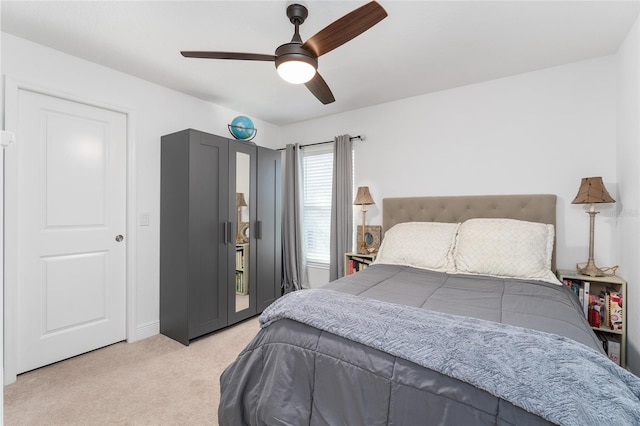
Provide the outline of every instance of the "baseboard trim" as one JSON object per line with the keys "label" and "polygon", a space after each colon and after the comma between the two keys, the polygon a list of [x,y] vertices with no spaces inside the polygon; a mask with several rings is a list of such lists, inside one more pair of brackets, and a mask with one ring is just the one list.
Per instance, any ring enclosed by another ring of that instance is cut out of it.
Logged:
{"label": "baseboard trim", "polygon": [[155,321],[141,326],[136,327],[135,330],[134,336],[130,336],[127,340],[128,343],[131,343],[151,337],[155,335],[159,334],[160,324],[159,326],[159,321]]}

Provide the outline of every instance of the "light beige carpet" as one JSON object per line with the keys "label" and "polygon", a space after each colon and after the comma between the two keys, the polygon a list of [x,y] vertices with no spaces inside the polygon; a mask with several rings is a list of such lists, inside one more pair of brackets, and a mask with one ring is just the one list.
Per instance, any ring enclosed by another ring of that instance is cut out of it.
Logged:
{"label": "light beige carpet", "polygon": [[257,317],[244,322],[194,341],[187,347],[163,335],[159,335],[134,343],[119,343],[36,370],[19,375],[16,383],[6,386],[4,390],[4,425],[216,425],[219,396],[219,376],[259,330]]}

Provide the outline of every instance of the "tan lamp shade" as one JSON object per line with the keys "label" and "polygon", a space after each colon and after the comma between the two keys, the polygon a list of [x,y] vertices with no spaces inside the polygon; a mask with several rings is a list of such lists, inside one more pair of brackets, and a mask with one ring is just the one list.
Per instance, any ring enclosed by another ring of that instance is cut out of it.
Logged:
{"label": "tan lamp shade", "polygon": [[247,206],[247,204],[244,197],[244,193],[236,193],[236,206],[238,207]]}
{"label": "tan lamp shade", "polygon": [[242,232],[241,224],[242,212],[241,214],[242,209],[240,208],[247,206],[246,201],[244,197],[244,193],[238,192],[236,194],[237,222],[236,223],[236,244],[242,244],[248,241],[245,237]]}
{"label": "tan lamp shade", "polygon": [[572,202],[572,204],[582,204],[605,203],[615,203],[615,201],[608,192],[604,185],[601,177],[588,177],[582,178],[581,185],[575,198]]}
{"label": "tan lamp shade", "polygon": [[370,194],[368,186],[360,186],[362,187],[358,187],[356,198],[354,202],[352,203],[355,205],[370,205],[375,204]]}

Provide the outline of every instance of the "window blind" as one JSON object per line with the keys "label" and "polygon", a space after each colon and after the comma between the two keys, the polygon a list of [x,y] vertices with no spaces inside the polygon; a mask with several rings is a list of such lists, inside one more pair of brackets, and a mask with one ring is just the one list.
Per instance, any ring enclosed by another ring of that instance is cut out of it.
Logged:
{"label": "window blind", "polygon": [[304,235],[307,263],[330,264],[330,233],[333,155],[333,144],[328,144],[317,147],[308,147],[303,150],[303,207]]}

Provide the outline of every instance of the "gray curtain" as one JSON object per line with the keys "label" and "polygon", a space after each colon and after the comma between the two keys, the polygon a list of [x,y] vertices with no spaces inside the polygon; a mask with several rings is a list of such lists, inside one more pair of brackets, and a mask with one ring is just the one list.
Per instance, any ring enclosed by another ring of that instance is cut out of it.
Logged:
{"label": "gray curtain", "polygon": [[330,249],[330,263],[329,276],[330,282],[344,275],[344,254],[352,250],[353,218],[352,208],[353,198],[352,190],[353,186],[352,177],[352,143],[349,135],[342,135],[334,138],[333,186],[332,191],[331,222]]}
{"label": "gray curtain", "polygon": [[303,236],[302,197],[302,167],[301,150],[299,144],[294,145],[288,144],[285,151],[283,201],[282,241],[283,259],[283,292],[287,293],[304,288],[309,288],[305,258]]}

